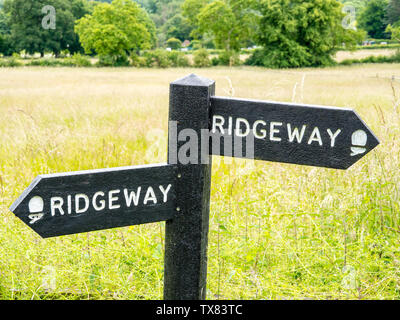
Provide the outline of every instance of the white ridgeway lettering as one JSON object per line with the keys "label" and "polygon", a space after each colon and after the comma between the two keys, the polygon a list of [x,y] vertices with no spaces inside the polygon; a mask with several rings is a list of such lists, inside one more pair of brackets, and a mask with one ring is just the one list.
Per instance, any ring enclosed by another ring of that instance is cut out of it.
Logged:
{"label": "white ridgeway lettering", "polygon": [[150,201],[151,201],[155,204],[157,204],[157,199],[155,195],[154,191],[152,187],[149,187],[147,191],[144,199],[144,203],[145,205]]}
{"label": "white ridgeway lettering", "polygon": [[[248,121],[246,119],[242,118],[237,118],[236,121],[236,136],[241,137],[246,137],[250,132],[250,125]],[[243,132],[241,129],[241,124],[244,124],[246,128],[247,129]]]}
{"label": "white ridgeway lettering", "polygon": [[120,207],[120,205],[118,204],[114,204],[114,202],[118,201],[119,197],[114,197],[115,194],[119,194],[120,192],[120,190],[111,190],[113,191],[109,191],[109,209],[112,210],[119,209]]}
{"label": "white ridgeway lettering", "polygon": [[137,192],[131,191],[129,195],[128,194],[128,190],[126,189],[124,189],[124,194],[126,202],[126,204],[129,209],[129,206],[130,208],[132,201],[135,206],[138,206],[141,190],[141,187],[138,187]]}
{"label": "white ridgeway lettering", "polygon": [[221,134],[224,134],[224,131],[223,126],[225,122],[225,119],[221,116],[216,115],[212,117],[214,118],[213,119],[212,132],[215,133],[217,132],[216,128],[218,127]]}
{"label": "white ridgeway lettering", "polygon": [[330,137],[331,141],[331,147],[334,147],[335,145],[335,141],[337,137],[341,132],[341,129],[339,129],[333,134],[331,130],[329,129],[327,129],[327,131]]}
{"label": "white ridgeway lettering", "polygon": [[[87,211],[89,207],[89,199],[87,195],[85,194],[79,194],[75,195],[75,212],[78,213],[83,213]],[[84,202],[84,207],[82,208],[79,206],[81,201],[80,202],[81,198]]]}
{"label": "white ridgeway lettering", "polygon": [[291,143],[296,139],[299,144],[301,143],[304,136],[305,131],[307,126],[305,125],[302,126],[301,134],[300,132],[299,134],[299,130],[296,126],[293,131],[292,131],[290,122],[287,124],[288,134],[288,138],[290,143]]}
{"label": "white ridgeway lettering", "polygon": [[254,122],[253,130],[253,134],[255,138],[260,139],[265,139],[267,135],[267,133],[265,129],[261,129],[258,131],[262,134],[261,135],[258,133],[257,128],[260,125],[265,126],[267,125],[265,121],[261,120],[258,120]]}
{"label": "white ridgeway lettering", "polygon": [[163,189],[165,188],[161,185],[160,184],[159,188],[163,195],[163,202],[166,203],[168,199],[167,194],[168,196],[168,193],[172,186],[170,183],[167,187],[167,189]]}
{"label": "white ridgeway lettering", "polygon": [[318,127],[315,127],[309,139],[308,144],[310,145],[314,142],[318,142],[321,147],[323,144],[321,137],[320,132]]}
{"label": "white ridgeway lettering", "polygon": [[50,198],[50,213],[52,217],[58,216],[62,216],[68,213],[68,215],[79,214],[90,212],[97,212],[121,209],[134,207],[167,203],[169,200],[169,195],[172,188],[172,184],[161,185],[149,186],[145,188],[139,186],[134,189],[129,188],[106,191],[98,191],[88,195],[83,193],[73,194],[68,194],[62,197],[58,196]]}
{"label": "white ridgeway lettering", "polygon": [[275,129],[275,127],[281,126],[284,124],[280,122],[271,122],[270,125],[270,140],[273,141],[280,142],[282,139],[279,137],[275,137],[275,134],[281,133],[279,129]]}
{"label": "white ridgeway lettering", "polygon": [[254,121],[250,121],[242,117],[226,117],[219,115],[214,115],[212,121],[212,127],[211,134],[219,133],[226,136],[230,136],[234,135],[240,138],[244,138],[252,134],[256,139],[265,140],[272,142],[283,142],[313,145],[322,147],[329,144],[333,149],[336,145],[337,139],[342,132],[340,128],[335,131],[329,128],[321,128],[317,126],[312,127],[308,124],[294,124],[289,122],[269,121],[258,119]]}
{"label": "white ridgeway lettering", "polygon": [[62,208],[64,201],[61,197],[52,197],[50,201],[51,209],[51,216],[55,216],[55,210],[58,209],[60,214],[63,215],[64,215],[64,211]]}
{"label": "white ridgeway lettering", "polygon": [[[93,208],[97,211],[100,211],[105,209],[106,204],[104,199],[97,202],[97,198],[100,196],[103,197],[105,196],[104,192],[103,192],[100,191],[95,193],[92,200],[92,204]],[[101,205],[97,205],[98,202]]]}
{"label": "white ridgeway lettering", "polygon": [[68,210],[68,214],[71,214],[72,212],[72,196],[70,195],[69,194],[67,198]]}

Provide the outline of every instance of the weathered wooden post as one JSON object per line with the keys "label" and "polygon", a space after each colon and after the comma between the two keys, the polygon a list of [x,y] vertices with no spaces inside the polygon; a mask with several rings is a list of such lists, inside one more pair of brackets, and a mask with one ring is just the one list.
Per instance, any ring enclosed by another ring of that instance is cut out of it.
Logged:
{"label": "weathered wooden post", "polygon": [[[201,143],[202,129],[209,130],[210,112],[210,97],[215,93],[215,85],[214,81],[191,74],[170,84],[169,144],[168,163],[177,165],[176,184],[176,200],[178,215],[173,219],[166,222],[165,252],[164,289],[164,300],[191,300],[206,299],[207,254],[209,221],[210,188],[211,182],[211,157],[208,149],[202,152]],[[190,143],[190,160],[186,162],[188,155],[182,153],[186,148],[181,147]]]}

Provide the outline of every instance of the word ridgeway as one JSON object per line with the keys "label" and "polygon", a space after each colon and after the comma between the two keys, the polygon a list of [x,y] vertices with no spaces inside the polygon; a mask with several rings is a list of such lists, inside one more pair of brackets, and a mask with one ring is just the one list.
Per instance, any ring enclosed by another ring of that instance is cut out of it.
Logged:
{"label": "word ridgeway", "polygon": [[57,214],[64,215],[65,213],[70,214],[81,214],[87,212],[91,207],[94,211],[117,210],[122,207],[127,208],[136,207],[140,204],[145,205],[154,205],[158,203],[166,203],[168,200],[168,195],[172,185],[170,184],[167,186],[150,186],[146,188],[138,187],[134,190],[126,189],[128,188],[122,189],[111,190],[107,192],[99,191],[95,192],[92,196],[81,193],[64,197],[50,197],[50,210],[52,218]]}
{"label": "word ridgeway", "polygon": [[272,142],[282,142],[283,139],[290,143],[305,143],[309,145],[315,143],[320,146],[327,144],[331,147],[335,147],[336,139],[342,131],[342,129],[333,129],[329,128],[325,129],[321,129],[317,127],[311,127],[306,124],[299,126],[294,125],[290,123],[276,122],[272,121],[268,124],[265,120],[259,119],[251,123],[246,118],[238,118],[228,117],[227,120],[224,116],[214,115],[212,123],[212,133],[218,133],[229,136],[233,135],[244,138],[253,133],[254,138],[262,140],[268,140]]}

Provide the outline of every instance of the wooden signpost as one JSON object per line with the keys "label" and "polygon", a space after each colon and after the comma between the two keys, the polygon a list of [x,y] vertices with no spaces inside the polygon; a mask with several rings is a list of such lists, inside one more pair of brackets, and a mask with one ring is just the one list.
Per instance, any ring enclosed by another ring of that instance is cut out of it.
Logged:
{"label": "wooden signpost", "polygon": [[170,99],[168,164],[116,168],[45,175],[38,176],[9,209],[43,238],[156,222],[166,221],[164,284],[164,300],[197,300],[206,298],[207,257],[212,155],[219,155],[330,168],[346,169],[359,160],[378,145],[379,141],[353,110],[339,108],[215,97],[215,82],[192,74],[170,84]]}

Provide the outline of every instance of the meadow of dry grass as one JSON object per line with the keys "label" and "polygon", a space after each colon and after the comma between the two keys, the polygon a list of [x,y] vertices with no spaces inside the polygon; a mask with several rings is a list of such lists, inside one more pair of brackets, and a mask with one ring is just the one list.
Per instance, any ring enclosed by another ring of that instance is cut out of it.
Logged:
{"label": "meadow of dry grass", "polygon": [[372,56],[389,56],[393,55],[396,51],[396,49],[366,49],[366,50],[344,51],[338,51],[335,56],[334,58],[336,62],[341,62],[348,59],[355,59],[359,60]]}
{"label": "meadow of dry grass", "polygon": [[164,223],[137,226],[43,240],[10,213],[8,207],[38,174],[166,162],[169,83],[191,72],[216,80],[217,94],[246,98],[296,102],[354,108],[381,141],[381,145],[347,171],[343,171],[264,162],[233,161],[216,157],[213,169],[209,244],[208,299],[400,299],[400,160],[399,124],[400,64],[377,64],[323,69],[269,70],[258,68],[167,69],[101,68],[80,69],[70,68],[0,68],[0,299],[162,299]]}

